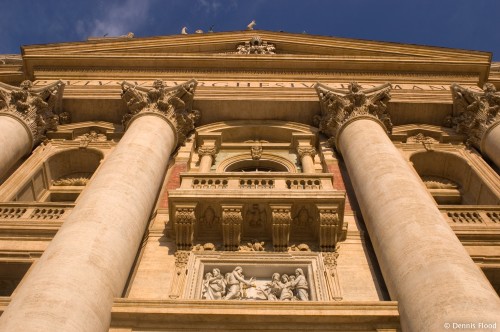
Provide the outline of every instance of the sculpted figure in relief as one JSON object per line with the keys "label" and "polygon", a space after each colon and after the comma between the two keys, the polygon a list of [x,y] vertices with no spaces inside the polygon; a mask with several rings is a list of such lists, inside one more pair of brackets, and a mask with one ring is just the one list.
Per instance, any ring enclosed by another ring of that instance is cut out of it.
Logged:
{"label": "sculpted figure in relief", "polygon": [[208,272],[205,276],[203,287],[203,298],[211,300],[218,300],[222,298],[226,291],[226,283],[218,268],[213,268],[212,272]]}
{"label": "sculpted figure in relief", "polygon": [[231,272],[226,274],[227,290],[227,294],[222,298],[226,300],[235,299],[239,299],[245,296],[242,291],[246,288],[252,287],[256,286],[254,284],[255,278],[251,278],[248,282],[244,279],[243,270],[239,265]]}
{"label": "sculpted figure in relief", "polygon": [[266,283],[265,288],[263,289],[258,288],[258,290],[268,301],[309,301],[309,286],[303,271],[300,267],[295,270],[295,275],[290,275],[285,274],[281,275],[278,273],[273,274],[270,282]]}

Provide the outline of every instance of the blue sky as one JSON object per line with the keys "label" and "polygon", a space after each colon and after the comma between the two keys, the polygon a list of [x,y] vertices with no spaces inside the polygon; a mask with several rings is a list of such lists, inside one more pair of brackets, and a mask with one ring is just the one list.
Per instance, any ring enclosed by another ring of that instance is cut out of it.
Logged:
{"label": "blue sky", "polygon": [[131,31],[138,37],[178,34],[183,26],[187,26],[190,33],[198,29],[206,31],[212,26],[215,32],[224,31],[244,30],[252,19],[256,20],[256,29],[299,33],[303,32],[320,35],[448,47],[492,52],[495,61],[500,61],[500,0],[301,0],[90,0],[82,1],[68,0],[0,0],[0,54],[20,53],[20,45],[81,41],[90,36],[112,36],[123,35]]}

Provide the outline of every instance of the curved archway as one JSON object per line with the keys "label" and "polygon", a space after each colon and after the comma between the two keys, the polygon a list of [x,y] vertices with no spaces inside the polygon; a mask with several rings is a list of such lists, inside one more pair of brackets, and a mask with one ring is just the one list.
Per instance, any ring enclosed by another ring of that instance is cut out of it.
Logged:
{"label": "curved archway", "polygon": [[48,157],[38,169],[32,175],[15,195],[12,200],[19,201],[37,201],[70,202],[75,201],[78,196],[99,166],[104,154],[100,151],[96,149],[83,149],[73,148],[60,151]]}
{"label": "curved archway", "polygon": [[[483,205],[498,204],[499,200],[493,191],[484,180],[472,167],[466,160],[457,154],[439,151],[419,151],[409,157],[415,169],[437,201],[442,204],[466,204]],[[439,199],[439,191],[444,195]],[[456,198],[452,199],[453,195]]]}
{"label": "curved archway", "polygon": [[218,166],[216,170],[218,172],[283,172],[296,173],[297,169],[291,161],[283,157],[271,154],[263,154],[259,160],[253,160],[249,154],[240,154],[223,160]]}

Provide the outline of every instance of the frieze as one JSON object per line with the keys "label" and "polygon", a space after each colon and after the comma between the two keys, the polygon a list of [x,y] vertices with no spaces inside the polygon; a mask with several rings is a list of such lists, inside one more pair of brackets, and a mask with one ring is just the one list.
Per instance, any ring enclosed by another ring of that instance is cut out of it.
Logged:
{"label": "frieze", "polygon": [[203,280],[202,287],[202,299],[211,300],[257,300],[280,301],[310,301],[309,288],[309,284],[302,268],[296,268],[294,273],[282,273],[274,272],[268,280],[259,280],[258,282],[256,277],[245,278],[242,266],[237,266],[230,272],[223,274],[220,268],[216,267],[206,273]]}
{"label": "frieze", "polygon": [[445,72],[396,72],[386,71],[380,72],[376,71],[364,72],[334,71],[317,71],[271,70],[249,70],[227,69],[223,70],[213,69],[191,69],[187,70],[169,69],[160,70],[156,68],[134,66],[134,68],[125,67],[121,68],[117,67],[112,68],[92,67],[88,66],[84,68],[62,67],[34,66],[34,70],[38,72],[79,73],[149,73],[158,75],[169,75],[174,76],[187,75],[190,77],[209,74],[220,75],[232,74],[245,75],[276,75],[281,76],[288,75],[295,76],[299,75],[303,76],[312,75],[317,76],[362,77],[405,77],[434,78],[441,77],[447,79],[454,79],[458,80],[469,79],[476,81],[479,77],[478,73],[470,72],[465,72],[458,75],[453,73]]}
{"label": "frieze", "polygon": [[[279,88],[304,89],[311,89],[315,87],[316,82],[312,81],[229,81],[204,80],[197,81],[197,88],[211,87],[214,88]],[[450,90],[450,85],[440,84],[419,84],[399,83],[397,84],[392,84],[392,91],[425,91],[446,92]],[[100,87],[109,86],[119,88],[123,81],[111,80],[64,80],[64,84],[69,87],[76,86]],[[344,82],[332,82],[328,83],[322,82],[324,86],[335,89],[348,89],[350,83]],[[151,79],[146,81],[132,81],[131,84],[140,87],[152,87],[154,83]],[[164,86],[168,88],[177,86],[183,82],[177,81],[163,81]],[[378,84],[366,83],[359,83],[360,89],[370,89],[378,86]],[[55,81],[47,80],[41,80],[34,83],[35,86],[53,83]],[[471,91],[480,92],[483,90],[475,86],[471,85],[466,87]]]}

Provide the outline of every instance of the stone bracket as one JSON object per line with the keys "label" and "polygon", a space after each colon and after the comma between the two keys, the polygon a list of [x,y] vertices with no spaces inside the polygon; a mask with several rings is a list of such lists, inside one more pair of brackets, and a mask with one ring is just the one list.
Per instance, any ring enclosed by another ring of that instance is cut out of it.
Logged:
{"label": "stone bracket", "polygon": [[226,205],[222,205],[222,219],[223,241],[224,249],[227,250],[234,251],[238,250],[240,243],[241,237],[241,233],[243,217],[242,213],[243,205],[241,204],[228,204]]}
{"label": "stone bracket", "polygon": [[196,224],[195,210],[197,203],[189,203],[185,204],[180,204],[175,206],[175,218],[174,223],[176,238],[175,242],[178,250],[190,250],[193,245],[195,222]]}
{"label": "stone bracket", "polygon": [[316,205],[318,210],[319,236],[319,243],[321,251],[334,251],[337,243],[341,237],[343,225],[342,225],[338,215],[337,206],[333,205]]}
{"label": "stone bracket", "polygon": [[288,250],[289,245],[290,229],[290,225],[292,220],[291,213],[292,204],[282,204],[276,205],[272,204],[270,206],[272,213],[272,230],[273,246],[275,251],[280,251],[284,252]]}

